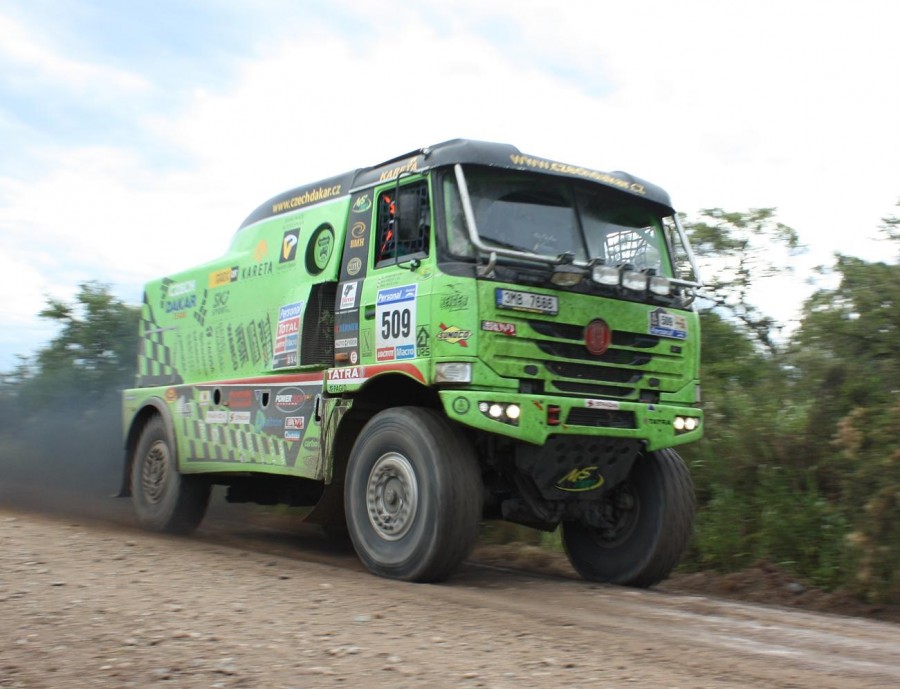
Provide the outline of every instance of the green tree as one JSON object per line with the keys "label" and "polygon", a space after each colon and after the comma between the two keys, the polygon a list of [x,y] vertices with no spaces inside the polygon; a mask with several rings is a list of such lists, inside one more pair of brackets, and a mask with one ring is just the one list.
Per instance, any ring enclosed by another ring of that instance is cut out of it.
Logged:
{"label": "green tree", "polygon": [[701,308],[717,310],[741,325],[752,338],[772,353],[778,352],[777,332],[778,324],[754,303],[753,292],[765,279],[790,272],[789,256],[802,250],[796,231],[775,219],[775,208],[750,209],[746,212],[729,212],[720,208],[702,209],[699,220],[686,222],[686,231],[698,260],[704,283],[704,295],[708,303],[701,302]]}
{"label": "green tree", "polygon": [[701,265],[707,299],[701,301],[702,346],[701,373],[706,421],[704,439],[682,450],[693,472],[700,507],[689,565],[729,570],[746,566],[759,559],[771,560],[818,583],[832,585],[838,583],[845,525],[837,508],[820,491],[817,463],[804,451],[811,399],[796,395],[796,384],[801,375],[786,358],[786,350],[778,335],[781,326],[754,303],[753,294],[767,279],[790,271],[790,255],[800,249],[795,231],[776,220],[773,209],[753,209],[743,214],[708,208],[700,221],[687,223],[687,229]]}
{"label": "green tree", "polygon": [[[899,263],[869,262],[846,256],[837,256],[835,270],[841,280],[836,288],[819,290],[806,304],[802,326],[792,344],[791,360],[804,375],[798,382],[804,397],[815,401],[808,419],[807,433],[809,453],[819,459],[823,488],[833,497],[854,529],[848,540],[856,567],[849,581],[859,593],[873,600],[900,602],[900,513],[900,356],[896,344],[900,335],[900,267]],[[885,219],[882,228],[887,238],[897,243],[899,221],[893,217]]]}
{"label": "green tree", "polygon": [[138,336],[139,308],[126,305],[110,293],[109,286],[95,282],[88,282],[80,285],[73,304],[50,298],[39,316],[57,323],[60,327],[59,334],[33,357],[23,361],[15,371],[7,376],[6,392],[14,394],[21,409],[26,412],[50,403],[53,399],[76,391],[84,398],[96,397],[126,386],[134,375]]}

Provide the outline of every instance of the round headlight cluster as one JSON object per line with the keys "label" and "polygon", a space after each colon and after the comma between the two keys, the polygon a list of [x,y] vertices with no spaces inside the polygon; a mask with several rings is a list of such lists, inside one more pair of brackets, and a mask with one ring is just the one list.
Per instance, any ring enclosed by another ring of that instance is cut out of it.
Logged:
{"label": "round headlight cluster", "polygon": [[502,403],[481,401],[478,406],[479,411],[490,419],[512,424],[517,426],[521,413],[519,405],[511,403]]}
{"label": "round headlight cluster", "polygon": [[678,432],[689,432],[697,429],[700,424],[700,420],[695,417],[688,417],[676,416],[673,422],[674,429]]}

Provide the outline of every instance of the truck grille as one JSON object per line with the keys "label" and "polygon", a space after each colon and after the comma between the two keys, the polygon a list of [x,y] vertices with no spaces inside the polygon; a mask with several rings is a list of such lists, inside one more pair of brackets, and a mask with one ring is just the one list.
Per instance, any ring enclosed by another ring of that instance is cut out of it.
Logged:
{"label": "truck grille", "polygon": [[[488,333],[481,334],[497,344],[491,357],[493,367],[502,375],[527,380],[541,380],[546,392],[576,396],[650,402],[658,401],[660,392],[675,392],[684,385],[684,342],[617,328],[611,319],[612,336],[610,348],[602,355],[592,355],[584,345],[584,325],[531,318],[522,322],[514,338]],[[634,428],[635,418],[609,410],[579,409],[572,411],[567,422],[576,425]]]}
{"label": "truck grille", "polygon": [[567,425],[630,429],[636,427],[635,416],[633,412],[627,411],[580,408],[572,408],[567,416],[566,421]]}

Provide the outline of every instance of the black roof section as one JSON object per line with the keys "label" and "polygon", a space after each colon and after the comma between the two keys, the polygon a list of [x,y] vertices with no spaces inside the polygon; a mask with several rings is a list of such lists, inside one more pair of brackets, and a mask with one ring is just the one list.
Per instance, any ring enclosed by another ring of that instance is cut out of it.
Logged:
{"label": "black roof section", "polygon": [[481,165],[560,176],[592,182],[648,200],[672,210],[670,198],[663,189],[646,181],[623,172],[602,172],[523,154],[513,145],[462,139],[455,139],[417,150],[368,168],[362,168],[287,191],[271,199],[260,206],[244,220],[239,230],[259,221],[310,205],[348,195],[352,191],[395,179],[403,173],[422,172],[429,169],[457,164]]}

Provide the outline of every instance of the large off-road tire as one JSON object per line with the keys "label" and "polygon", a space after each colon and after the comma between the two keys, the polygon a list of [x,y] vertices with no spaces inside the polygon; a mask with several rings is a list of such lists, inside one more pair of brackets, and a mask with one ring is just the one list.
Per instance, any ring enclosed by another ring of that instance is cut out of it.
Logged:
{"label": "large off-road tire", "polygon": [[139,524],[148,529],[164,533],[187,534],[195,530],[202,520],[208,505],[211,487],[209,481],[204,478],[180,474],[178,469],[175,445],[161,416],[153,416],[144,426],[132,457],[131,476],[131,491],[134,508]]}
{"label": "large off-road tire", "polygon": [[472,446],[462,433],[433,410],[401,406],[380,412],[366,424],[355,443],[349,460],[345,485],[345,508],[347,525],[353,545],[360,559],[370,571],[381,576],[411,581],[436,581],[446,578],[470,552],[477,538],[483,505],[481,473]]}
{"label": "large off-road tire", "polygon": [[668,449],[638,457],[627,480],[605,497],[605,512],[609,522],[607,527],[600,529],[578,522],[563,522],[562,540],[570,562],[579,574],[587,580],[639,587],[649,587],[665,579],[678,563],[692,533],[695,502],[692,482],[686,465],[674,450]]}

